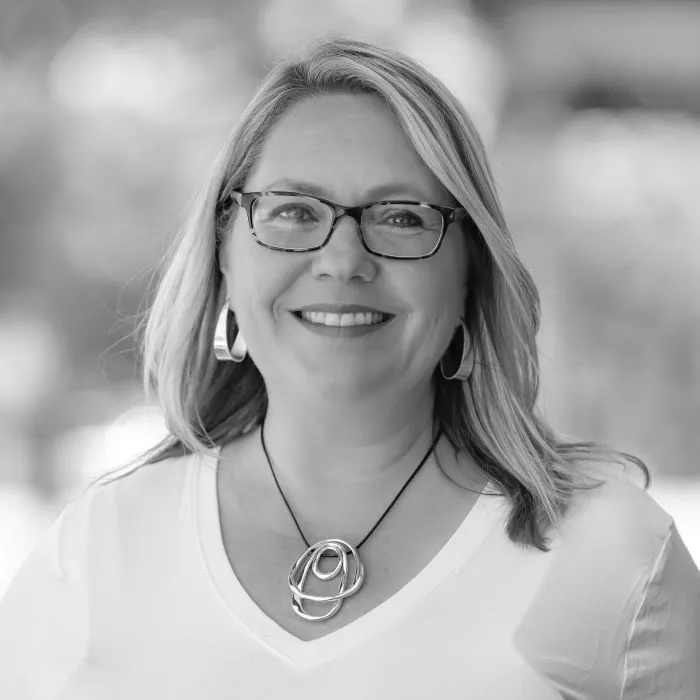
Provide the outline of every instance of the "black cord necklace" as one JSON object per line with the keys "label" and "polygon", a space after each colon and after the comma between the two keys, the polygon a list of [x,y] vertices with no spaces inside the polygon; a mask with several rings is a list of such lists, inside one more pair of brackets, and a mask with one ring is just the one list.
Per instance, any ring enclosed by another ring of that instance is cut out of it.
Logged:
{"label": "black cord necklace", "polygon": [[[430,456],[443,433],[440,428],[429,449],[404,485],[369,532],[356,547],[341,539],[335,538],[321,540],[312,546],[305,537],[276,477],[264,438],[264,428],[265,420],[263,419],[260,430],[262,447],[275,482],[287,508],[307,548],[305,552],[292,566],[288,578],[288,582],[292,595],[292,607],[299,616],[307,620],[316,621],[328,619],[338,612],[344,599],[356,593],[364,581],[364,567],[359,557],[358,550],[370,537]],[[310,570],[320,580],[324,581],[333,579],[340,574],[340,584],[337,594],[321,596],[305,593],[304,587]],[[304,600],[331,604],[330,609],[324,614],[314,615],[306,611],[303,606]],[[338,562],[332,571],[325,572],[318,567],[323,557],[336,557]],[[350,573],[348,554],[355,566],[351,584],[346,587]]]}

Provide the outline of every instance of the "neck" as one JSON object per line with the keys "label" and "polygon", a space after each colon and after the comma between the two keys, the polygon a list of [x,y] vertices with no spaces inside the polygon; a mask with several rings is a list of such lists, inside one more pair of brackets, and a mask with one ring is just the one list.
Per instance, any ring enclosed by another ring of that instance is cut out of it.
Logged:
{"label": "neck", "polygon": [[268,410],[264,426],[264,438],[277,477],[292,489],[314,493],[320,496],[341,492],[358,494],[392,488],[411,474],[433,442],[433,411],[434,395],[431,385],[409,393],[365,395],[346,401],[309,396],[269,394]]}

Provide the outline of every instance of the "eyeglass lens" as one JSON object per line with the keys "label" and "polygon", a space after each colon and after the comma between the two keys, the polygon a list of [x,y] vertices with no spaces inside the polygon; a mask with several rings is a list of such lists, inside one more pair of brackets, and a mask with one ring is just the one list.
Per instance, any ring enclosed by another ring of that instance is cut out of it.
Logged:
{"label": "eyeglass lens", "polygon": [[[253,230],[260,241],[269,246],[288,251],[303,250],[321,245],[329,233],[334,217],[334,211],[330,206],[311,197],[287,195],[261,195],[255,202],[253,209]],[[431,253],[439,242],[443,225],[442,214],[436,210],[416,204],[400,204],[391,203],[372,206],[364,210],[361,227],[367,246],[376,253],[405,257],[418,257]]]}

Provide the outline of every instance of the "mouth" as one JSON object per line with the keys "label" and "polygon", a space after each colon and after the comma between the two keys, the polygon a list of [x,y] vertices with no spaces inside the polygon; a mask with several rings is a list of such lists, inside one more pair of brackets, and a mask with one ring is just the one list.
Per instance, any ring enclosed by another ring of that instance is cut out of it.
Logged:
{"label": "mouth", "polygon": [[296,310],[291,312],[296,318],[309,324],[320,326],[345,328],[348,327],[365,327],[382,325],[394,318],[394,315],[383,312],[368,311],[345,313],[340,313],[305,310]]}

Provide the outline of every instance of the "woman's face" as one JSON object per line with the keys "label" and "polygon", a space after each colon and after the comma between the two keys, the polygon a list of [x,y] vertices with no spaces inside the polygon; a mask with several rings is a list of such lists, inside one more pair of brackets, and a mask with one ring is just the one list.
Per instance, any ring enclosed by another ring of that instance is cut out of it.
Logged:
{"label": "woman's face", "polygon": [[[427,383],[451,339],[462,315],[466,286],[465,246],[459,226],[452,223],[437,254],[423,260],[394,260],[374,256],[363,248],[356,222],[347,215],[338,221],[328,244],[320,250],[301,253],[280,252],[260,246],[251,235],[246,214],[239,209],[221,258],[228,296],[247,346],[268,387],[314,389],[338,397],[382,389],[415,389]],[[369,95],[332,94],[308,98],[289,108],[268,134],[262,154],[243,191],[285,190],[320,196],[348,207],[382,199],[412,200],[450,206],[458,204],[419,157],[387,107],[377,98]],[[358,305],[394,314],[391,320],[364,333],[335,328],[321,333],[292,312],[319,304]]]}

